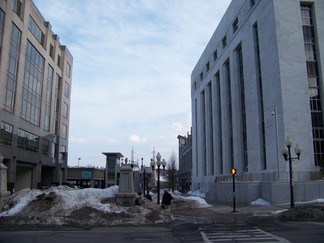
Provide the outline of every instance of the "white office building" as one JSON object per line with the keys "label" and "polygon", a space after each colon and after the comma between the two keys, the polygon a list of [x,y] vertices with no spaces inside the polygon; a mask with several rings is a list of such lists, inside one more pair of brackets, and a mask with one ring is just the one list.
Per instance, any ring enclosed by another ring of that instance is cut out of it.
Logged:
{"label": "white office building", "polygon": [[320,168],[324,166],[324,129],[323,122],[324,92],[323,88],[324,36],[324,0],[233,0],[227,10],[192,72],[191,81],[192,121],[192,190],[200,189],[210,200],[227,202],[232,200],[232,180],[231,169],[236,167],[236,198],[239,203],[248,203],[260,197],[274,203],[289,202],[289,164],[281,154],[281,148],[289,136],[292,140],[292,158],[296,157],[294,149],[298,143],[302,149],[300,160],[294,159],[292,164],[294,192],[296,201],[303,201],[316,198],[324,198],[324,181],[320,180]]}

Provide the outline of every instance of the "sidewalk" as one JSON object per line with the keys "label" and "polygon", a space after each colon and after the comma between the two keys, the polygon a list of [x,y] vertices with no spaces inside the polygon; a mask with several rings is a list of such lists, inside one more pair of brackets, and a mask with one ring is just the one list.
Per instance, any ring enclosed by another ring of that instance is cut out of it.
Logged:
{"label": "sidewalk", "polygon": [[209,207],[204,208],[182,209],[171,209],[173,215],[183,217],[209,217],[226,218],[237,217],[241,218],[253,216],[270,216],[277,213],[289,208],[289,205],[271,206],[262,206],[240,205],[236,205],[234,213],[233,210],[233,205],[221,204],[213,204]]}
{"label": "sidewalk", "polygon": [[268,214],[272,214],[289,208],[289,205],[280,205],[262,206],[242,205],[235,205],[235,213],[233,205],[213,204],[208,209],[216,213],[225,214],[246,214],[251,215]]}

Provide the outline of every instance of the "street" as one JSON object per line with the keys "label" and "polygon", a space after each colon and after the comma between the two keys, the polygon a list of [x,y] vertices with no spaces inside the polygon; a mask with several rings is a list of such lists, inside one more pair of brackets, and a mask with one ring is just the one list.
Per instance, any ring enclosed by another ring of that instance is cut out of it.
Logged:
{"label": "street", "polygon": [[[2,227],[0,234],[0,243],[44,243],[59,243],[63,242],[76,243],[101,242],[166,242],[170,243],[175,242],[273,242],[294,242],[298,243],[311,242],[323,242],[324,236],[324,223],[307,221],[303,222],[277,222],[262,224],[258,226],[245,224],[241,222],[235,223],[210,223],[206,224],[188,223],[182,223],[178,221],[167,225],[137,226],[88,227],[54,227],[50,228],[22,227],[14,228]],[[210,222],[210,218],[205,217]]]}

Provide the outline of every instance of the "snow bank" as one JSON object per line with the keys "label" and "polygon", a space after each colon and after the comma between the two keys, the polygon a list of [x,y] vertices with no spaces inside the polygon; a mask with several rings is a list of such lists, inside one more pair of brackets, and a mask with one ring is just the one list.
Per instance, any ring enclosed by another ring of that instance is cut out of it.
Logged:
{"label": "snow bank", "polygon": [[258,199],[250,203],[251,206],[271,206],[271,204],[263,199],[262,198],[258,198]]}
{"label": "snow bank", "polygon": [[111,209],[110,204],[104,204],[100,203],[102,199],[107,198],[114,198],[118,190],[118,186],[114,186],[104,189],[95,189],[91,188],[85,189],[75,189],[64,186],[57,187],[53,187],[49,189],[45,192],[37,189],[24,189],[10,196],[11,203],[13,205],[9,210],[3,209],[7,210],[0,213],[0,217],[7,216],[13,216],[17,214],[21,211],[32,201],[36,199],[36,197],[44,193],[47,195],[53,191],[59,199],[60,197],[60,202],[57,208],[63,212],[69,212],[72,210],[76,210],[83,207],[88,206],[92,207],[105,212],[109,212]]}

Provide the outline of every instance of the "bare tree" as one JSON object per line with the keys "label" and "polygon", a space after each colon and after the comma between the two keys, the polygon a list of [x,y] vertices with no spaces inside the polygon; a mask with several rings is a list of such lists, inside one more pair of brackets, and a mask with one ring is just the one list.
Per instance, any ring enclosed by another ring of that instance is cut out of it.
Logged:
{"label": "bare tree", "polygon": [[169,188],[170,189],[174,192],[175,189],[178,181],[178,172],[176,164],[176,156],[174,152],[173,152],[170,157],[167,164],[165,172],[165,178],[168,184]]}

